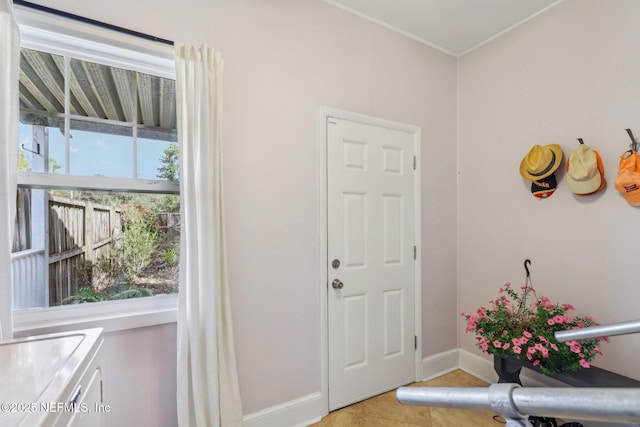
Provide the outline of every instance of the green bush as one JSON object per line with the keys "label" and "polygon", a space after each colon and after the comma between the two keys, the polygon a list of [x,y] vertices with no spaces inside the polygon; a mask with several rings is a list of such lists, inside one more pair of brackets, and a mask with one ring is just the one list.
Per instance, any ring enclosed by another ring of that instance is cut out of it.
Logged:
{"label": "green bush", "polygon": [[123,208],[122,221],[123,231],[122,244],[124,273],[131,278],[138,276],[149,264],[153,257],[155,243],[158,236],[158,222],[156,214],[151,210],[140,205],[125,205]]}
{"label": "green bush", "polygon": [[94,302],[105,301],[109,299],[107,295],[102,293],[96,292],[95,288],[89,287],[82,288],[75,294],[63,299],[61,303],[64,304],[77,304],[81,303]]}
{"label": "green bush", "polygon": [[85,287],[80,289],[77,293],[62,300],[62,304],[76,304],[96,302],[112,300],[117,300],[150,296],[154,295],[153,291],[147,288],[132,286],[122,289],[122,284],[116,282],[111,287],[104,291],[98,291],[92,287]]}

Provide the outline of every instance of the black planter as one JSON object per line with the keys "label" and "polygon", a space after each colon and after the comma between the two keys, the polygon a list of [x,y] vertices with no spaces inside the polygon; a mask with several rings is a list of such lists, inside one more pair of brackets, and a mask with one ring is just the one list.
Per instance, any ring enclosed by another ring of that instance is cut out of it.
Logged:
{"label": "black planter", "polygon": [[[574,387],[623,387],[640,388],[640,381],[609,371],[602,369],[592,365],[590,368],[581,368],[576,371],[564,371],[560,372],[550,377]],[[494,368],[499,378],[499,383],[514,383],[522,385],[519,377],[522,367],[544,374],[538,366],[534,366],[531,362],[521,360],[511,356],[498,356],[494,355]]]}
{"label": "black planter", "polygon": [[514,383],[522,385],[519,376],[523,367],[530,369],[537,372],[542,373],[539,367],[533,365],[533,363],[510,356],[498,356],[494,355],[494,369],[498,375],[499,379],[498,383]]}

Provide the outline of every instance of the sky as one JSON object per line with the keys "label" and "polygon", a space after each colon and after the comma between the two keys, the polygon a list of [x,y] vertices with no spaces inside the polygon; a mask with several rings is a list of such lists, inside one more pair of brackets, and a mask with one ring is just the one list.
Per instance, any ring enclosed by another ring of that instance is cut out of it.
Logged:
{"label": "sky", "polygon": [[[72,130],[70,154],[70,173],[74,175],[84,175],[91,176],[98,175],[122,178],[133,178],[133,143],[131,137]],[[162,165],[160,161],[164,151],[171,143],[162,141],[138,138],[138,178],[147,179],[157,179],[157,169]],[[65,173],[65,137],[57,128],[49,128],[49,157],[62,167],[56,173]],[[29,160],[32,154],[22,149],[22,145],[28,148],[32,147],[31,138],[31,125],[20,124],[20,150]]]}

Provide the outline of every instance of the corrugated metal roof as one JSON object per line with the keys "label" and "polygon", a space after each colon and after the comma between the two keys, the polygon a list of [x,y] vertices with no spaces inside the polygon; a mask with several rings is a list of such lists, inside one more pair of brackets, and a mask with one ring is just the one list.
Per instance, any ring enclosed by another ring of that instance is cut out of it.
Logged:
{"label": "corrugated metal roof", "polygon": [[[154,139],[175,140],[176,118],[175,82],[169,79],[80,60],[69,58],[70,114],[76,124],[84,119],[91,122],[109,124],[108,129],[119,123],[131,125],[135,120],[138,124],[139,135]],[[65,111],[65,57],[23,48],[21,52],[20,87],[20,101],[21,117],[23,121],[46,120],[47,125],[59,127]]]}

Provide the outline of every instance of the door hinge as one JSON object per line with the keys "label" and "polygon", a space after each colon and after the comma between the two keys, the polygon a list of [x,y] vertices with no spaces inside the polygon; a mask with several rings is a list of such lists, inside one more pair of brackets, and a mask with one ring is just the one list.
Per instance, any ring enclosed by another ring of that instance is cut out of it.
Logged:
{"label": "door hinge", "polygon": [[413,250],[414,249],[413,253],[414,257],[414,260],[417,260],[417,247],[415,244],[414,246]]}
{"label": "door hinge", "polygon": [[413,157],[413,169],[416,170],[417,164],[417,159],[415,155]]}
{"label": "door hinge", "polygon": [[417,337],[418,336],[414,335],[414,350],[417,350]]}
{"label": "door hinge", "polygon": [[336,118],[331,117],[327,117],[327,120],[328,124],[337,124],[338,122]]}

